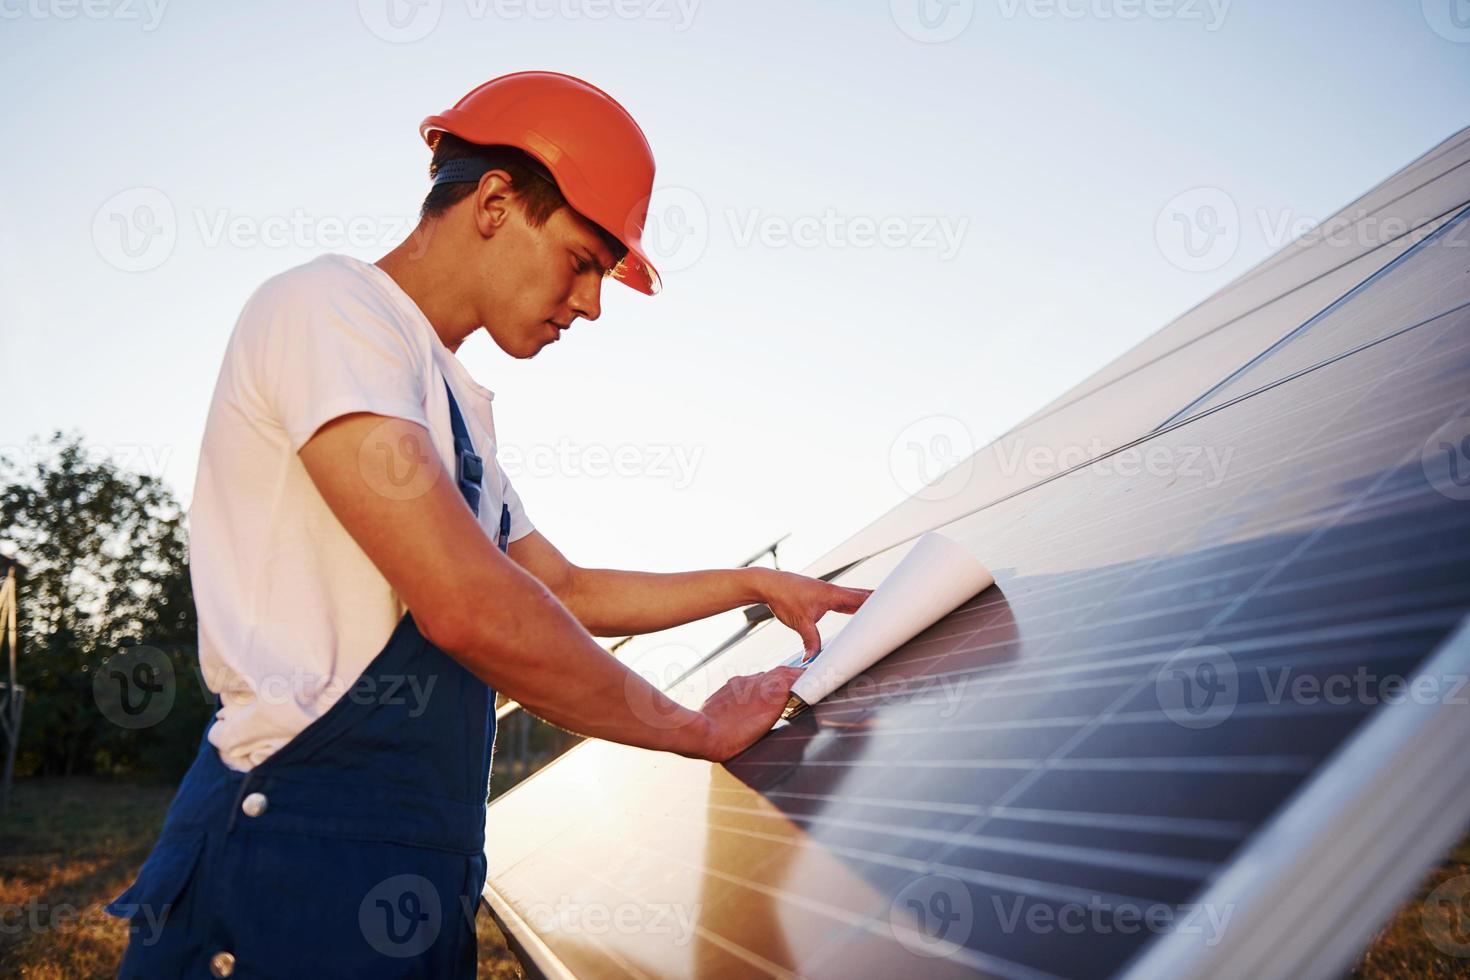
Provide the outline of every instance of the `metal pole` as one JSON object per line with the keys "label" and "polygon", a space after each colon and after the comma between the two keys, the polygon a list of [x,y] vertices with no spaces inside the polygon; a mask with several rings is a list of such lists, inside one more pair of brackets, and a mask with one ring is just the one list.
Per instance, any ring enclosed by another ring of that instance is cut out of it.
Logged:
{"label": "metal pole", "polygon": [[17,681],[17,591],[14,565],[6,570],[6,577],[0,588],[0,614],[5,620],[4,639],[8,640],[9,682],[5,690],[4,704],[0,706],[0,725],[6,741],[3,777],[0,781],[0,812],[7,808],[18,746],[25,690]]}

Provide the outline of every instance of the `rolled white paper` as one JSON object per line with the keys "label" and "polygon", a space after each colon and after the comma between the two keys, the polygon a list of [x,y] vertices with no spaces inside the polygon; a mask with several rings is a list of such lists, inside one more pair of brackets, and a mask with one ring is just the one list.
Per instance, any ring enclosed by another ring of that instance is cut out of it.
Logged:
{"label": "rolled white paper", "polygon": [[939,533],[925,533],[867,599],[835,639],[814,658],[790,690],[806,704],[813,705],[936,622],[995,581],[989,571],[965,546]]}

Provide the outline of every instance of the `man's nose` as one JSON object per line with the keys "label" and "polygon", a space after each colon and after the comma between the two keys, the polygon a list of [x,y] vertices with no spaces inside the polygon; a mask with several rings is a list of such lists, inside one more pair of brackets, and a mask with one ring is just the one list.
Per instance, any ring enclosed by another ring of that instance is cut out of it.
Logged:
{"label": "man's nose", "polygon": [[571,304],[573,312],[578,316],[589,321],[595,321],[600,315],[600,293],[602,282],[602,277],[580,277],[571,297]]}

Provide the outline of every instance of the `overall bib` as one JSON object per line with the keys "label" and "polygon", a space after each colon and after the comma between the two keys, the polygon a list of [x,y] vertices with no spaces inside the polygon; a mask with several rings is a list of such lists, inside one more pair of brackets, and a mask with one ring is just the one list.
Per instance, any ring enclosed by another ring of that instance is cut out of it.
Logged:
{"label": "overall bib", "polygon": [[[130,922],[130,942],[119,972],[121,977],[474,977],[477,953],[474,920],[485,878],[484,825],[495,728],[495,691],[426,639],[406,612],[385,645],[351,689],[295,737],[247,773],[228,768],[206,736],[167,813],[160,837],[133,884],[105,908]],[[484,469],[455,400],[449,391],[459,488],[477,515]],[[503,504],[498,543],[506,551],[511,517]]]}

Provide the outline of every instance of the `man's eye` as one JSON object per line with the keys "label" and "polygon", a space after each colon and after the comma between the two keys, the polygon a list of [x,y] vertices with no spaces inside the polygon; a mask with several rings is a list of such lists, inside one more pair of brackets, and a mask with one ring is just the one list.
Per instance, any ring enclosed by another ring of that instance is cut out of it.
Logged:
{"label": "man's eye", "polygon": [[582,274],[588,271],[592,268],[590,263],[580,257],[575,260],[574,269],[577,274]]}

